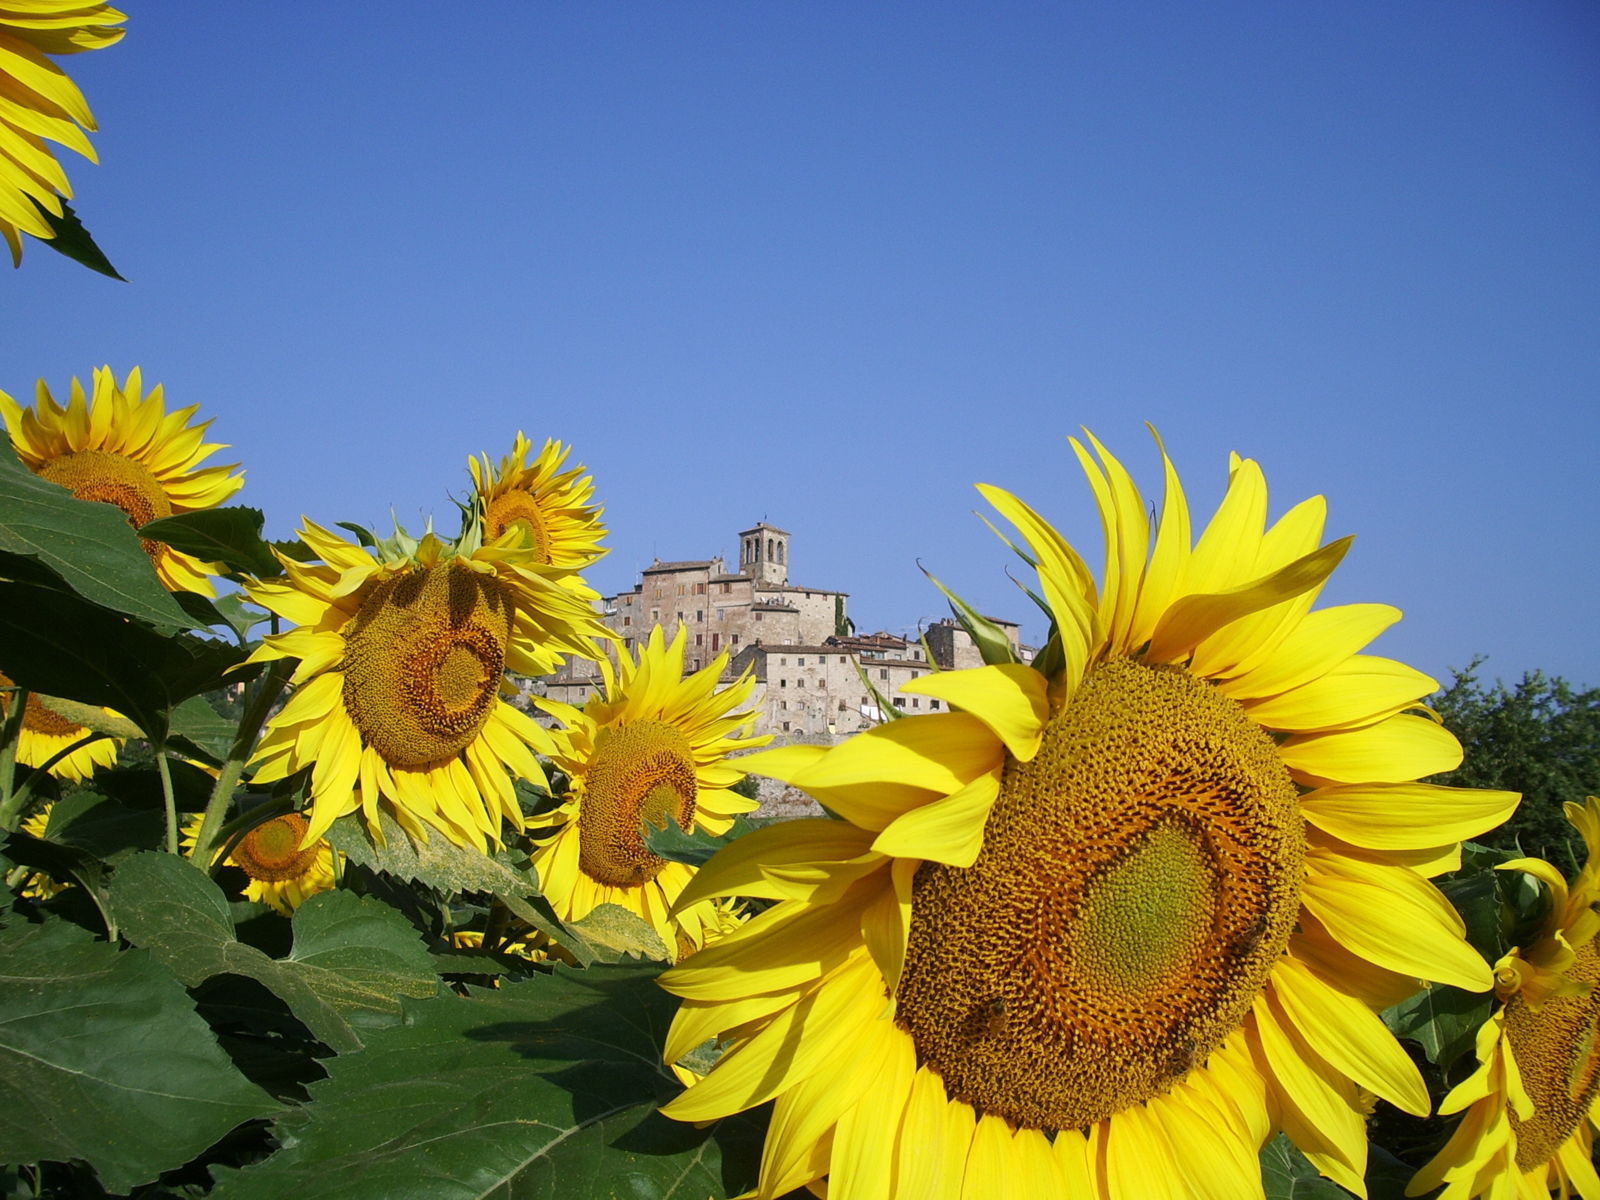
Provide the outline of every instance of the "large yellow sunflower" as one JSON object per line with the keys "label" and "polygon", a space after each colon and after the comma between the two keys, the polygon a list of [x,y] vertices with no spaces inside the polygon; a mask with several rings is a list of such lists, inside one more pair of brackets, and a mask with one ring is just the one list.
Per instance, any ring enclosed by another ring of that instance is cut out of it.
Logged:
{"label": "large yellow sunflower", "polygon": [[537,458],[530,465],[531,442],[519,430],[511,454],[502,459],[498,468],[492,468],[488,456],[468,461],[483,514],[484,537],[491,541],[511,530],[521,531],[536,562],[564,576],[583,570],[606,553],[599,543],[607,531],[599,519],[603,509],[592,503],[593,481],[582,466],[561,470],[572,449],[553,439],[547,439]]}
{"label": "large yellow sunflower", "polygon": [[563,920],[580,919],[602,904],[619,904],[652,924],[676,959],[691,953],[726,927],[725,915],[711,902],[672,909],[696,869],[655,855],[644,844],[644,824],[662,827],[671,818],[683,829],[725,834],[738,814],[753,810],[757,803],[728,790],[746,775],[741,760],[729,760],[729,752],[765,745],[769,738],[743,736],[753,714],[743,708],[755,684],[748,674],[722,691],[717,690],[727,655],[685,678],[683,674],[686,638],[681,627],[669,646],[657,626],[635,660],[624,650],[616,667],[601,657],[605,688],[581,709],[543,699],[539,703],[567,726],[556,732],[552,760],[570,779],[570,795],[532,857],[545,896]]}
{"label": "large yellow sunflower", "polygon": [[1419,1073],[1375,1013],[1428,978],[1482,991],[1492,983],[1454,911],[1427,879],[1459,859],[1458,839],[1504,819],[1517,797],[1415,783],[1460,761],[1459,743],[1430,718],[1407,712],[1435,683],[1400,663],[1356,653],[1399,614],[1372,604],[1310,609],[1348,542],[1320,546],[1325,503],[1314,497],[1266,527],[1266,485],[1255,461],[1234,459],[1225,500],[1195,545],[1178,476],[1164,455],[1166,497],[1153,535],[1144,502],[1123,466],[1091,438],[1100,461],[1073,441],[1098,503],[1108,548],[1103,586],[1053,528],[1007,491],[980,487],[1031,548],[1054,633],[1040,659],[929,675],[914,687],[953,709],[881,725],[833,748],[785,747],[755,755],[746,766],[804,788],[838,816],[758,829],[721,852],[684,890],[680,905],[727,893],[773,899],[774,906],[662,977],[683,1002],[667,1040],[669,1062],[714,1037],[727,1049],[706,1079],[665,1107],[668,1116],[698,1122],[775,1100],[757,1195],[769,1199],[827,1176],[829,1197],[1246,1198],[1263,1194],[1256,1152],[1275,1128],[1284,1129],[1325,1174],[1360,1194],[1366,1154],[1360,1088],[1421,1114],[1429,1101]]}
{"label": "large yellow sunflower", "polygon": [[22,232],[49,240],[55,233],[40,210],[62,216],[62,198],[72,195],[65,173],[45,142],[46,138],[96,161],[96,153],[84,132],[97,128],[81,91],[49,57],[108,47],[126,32],[116,27],[126,16],[108,4],[68,0],[0,0],[0,233],[9,245],[14,265],[20,264]]}
{"label": "large yellow sunflower", "polygon": [[[336,852],[324,838],[303,846],[309,823],[301,813],[285,813],[253,827],[229,853],[225,864],[241,869],[249,880],[242,893],[247,899],[267,905],[283,915],[289,915],[310,896],[336,887]],[[181,849],[191,857],[204,816],[196,814],[184,827]]]}
{"label": "large yellow sunflower", "polygon": [[553,670],[563,655],[596,656],[594,639],[607,636],[592,609],[573,593],[522,565],[528,555],[508,536],[488,545],[449,546],[431,534],[388,557],[379,557],[307,521],[300,536],[321,561],[305,564],[284,557],[285,579],[247,584],[252,600],[299,627],[266,639],[250,660],[299,659],[291,680],[297,691],[272,719],[252,758],[258,783],[276,780],[310,766],[312,807],[306,842],[320,838],[338,816],[360,809],[376,837],[378,805],[386,804],[409,834],[424,839],[429,825],[460,846],[500,843],[502,818],[523,827],[510,775],[545,783],[535,754],[551,751],[550,735],[501,697],[507,670],[534,676]]}
{"label": "large yellow sunflower", "polygon": [[[38,382],[36,406],[27,410],[0,390],[0,411],[20,460],[34,473],[68,488],[77,498],[110,503],[123,510],[135,529],[156,518],[214,507],[226,501],[244,484],[234,465],[201,467],[199,463],[226,445],[204,441],[210,422],[189,423],[198,406],[166,412],[161,384],[144,393],[140,368],[134,367],[120,386],[109,366],[94,370],[91,397],[74,376],[67,405],[58,405],[43,380]],[[223,568],[185,555],[160,542],[146,540],[142,543],[165,587],[215,596],[212,577]]]}
{"label": "large yellow sunflower", "polygon": [[1445,1183],[1439,1200],[1467,1200],[1480,1196],[1548,1200],[1551,1193],[1600,1200],[1600,1182],[1592,1158],[1596,1117],[1592,1105],[1600,1084],[1600,951],[1595,940],[1600,924],[1600,800],[1590,796],[1586,805],[1566,804],[1565,813],[1586,841],[1587,862],[1571,886],[1553,866],[1537,858],[1515,859],[1500,868],[1527,871],[1547,886],[1550,909],[1530,950],[1516,948],[1495,964],[1496,993],[1503,1003],[1480,1028],[1477,1039],[1478,1069],[1444,1098],[1441,1113],[1465,1112],[1447,1145],[1413,1179],[1406,1194],[1419,1195]]}
{"label": "large yellow sunflower", "polygon": [[[41,768],[59,753],[91,735],[90,730],[50,708],[39,696],[29,693],[16,748],[15,761],[33,768]],[[100,768],[112,765],[117,759],[122,739],[105,737],[77,747],[53,764],[50,769],[51,774],[73,782],[82,782]],[[12,700],[12,681],[0,671],[0,721],[10,712]]]}

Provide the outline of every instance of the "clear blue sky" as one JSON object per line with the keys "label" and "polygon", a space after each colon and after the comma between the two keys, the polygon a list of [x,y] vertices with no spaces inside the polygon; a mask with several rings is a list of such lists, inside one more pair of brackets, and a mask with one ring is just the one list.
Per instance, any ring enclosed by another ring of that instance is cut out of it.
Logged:
{"label": "clear blue sky", "polygon": [[861,629],[899,629],[944,612],[917,559],[988,611],[1043,628],[1004,573],[1015,561],[972,514],[979,479],[1017,490],[1099,563],[1099,525],[1064,436],[1086,424],[1124,457],[1153,497],[1160,479],[1143,421],[1161,428],[1200,512],[1218,498],[1231,448],[1263,461],[1278,511],[1314,491],[1330,498],[1330,534],[1358,536],[1326,599],[1391,601],[1407,616],[1377,647],[1438,675],[1482,652],[1491,678],[1536,668],[1599,685],[1600,9],[1585,0],[1194,4],[729,2],[279,3],[130,0],[123,43],[67,62],[99,118],[99,167],[65,154],[81,215],[130,283],[102,279],[31,243],[21,270],[0,272],[0,387],[22,397],[42,375],[57,389],[99,364],[142,365],[177,404],[199,403],[249,472],[240,501],[266,510],[270,535],[287,537],[301,513],[323,522],[437,514],[449,531],[471,452],[503,453],[516,430],[573,441],[607,505],[613,551],[591,574],[603,592],[629,587],[649,560],[735,555],[735,531],[762,517],[792,531],[795,581],[848,590]]}

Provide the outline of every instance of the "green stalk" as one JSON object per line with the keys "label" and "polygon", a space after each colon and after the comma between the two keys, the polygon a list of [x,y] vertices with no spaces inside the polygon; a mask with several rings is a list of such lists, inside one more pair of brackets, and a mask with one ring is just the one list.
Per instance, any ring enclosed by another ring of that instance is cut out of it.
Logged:
{"label": "green stalk", "polygon": [[245,764],[254,748],[262,726],[292,673],[297,660],[277,659],[271,663],[250,694],[228,757],[223,764],[208,802],[194,849],[194,861],[205,866],[212,862],[224,823],[223,819],[241,776]]}
{"label": "green stalk", "polygon": [[178,827],[175,796],[172,783],[168,757],[164,747],[156,748],[155,761],[162,785],[166,825],[166,851],[174,855],[179,853]]}
{"label": "green stalk", "polygon": [[20,797],[13,793],[14,774],[16,751],[26,711],[28,693],[26,689],[17,688],[12,691],[10,706],[0,727],[0,829],[15,830],[20,823],[22,808],[26,801],[26,790]]}
{"label": "green stalk", "polygon": [[32,795],[34,782],[45,776],[61,761],[81,748],[110,735],[91,731],[83,737],[58,751],[36,768],[26,781],[16,790],[12,798],[19,820],[29,807],[28,802]]}

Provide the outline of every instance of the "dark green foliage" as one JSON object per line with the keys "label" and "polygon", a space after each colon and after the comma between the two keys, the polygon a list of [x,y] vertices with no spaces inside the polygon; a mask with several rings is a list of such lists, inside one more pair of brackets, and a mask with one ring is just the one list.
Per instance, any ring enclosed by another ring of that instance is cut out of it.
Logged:
{"label": "dark green foliage", "polygon": [[1512,687],[1500,682],[1485,687],[1476,674],[1483,659],[1475,659],[1467,668],[1455,670],[1453,681],[1428,702],[1463,743],[1466,758],[1459,769],[1436,777],[1432,781],[1457,786],[1494,788],[1521,792],[1524,798],[1510,821],[1481,839],[1489,846],[1544,858],[1568,874],[1584,860],[1581,840],[1562,814],[1564,801],[1582,803],[1587,795],[1600,793],[1600,687],[1579,691],[1562,679],[1531,671]]}

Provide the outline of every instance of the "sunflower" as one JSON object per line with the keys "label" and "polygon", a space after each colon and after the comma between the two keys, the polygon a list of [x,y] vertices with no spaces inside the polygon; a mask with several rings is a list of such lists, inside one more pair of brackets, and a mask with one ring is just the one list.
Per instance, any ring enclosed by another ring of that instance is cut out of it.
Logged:
{"label": "sunflower", "polygon": [[83,95],[69,77],[47,57],[103,48],[119,40],[125,31],[116,27],[126,16],[108,4],[66,0],[0,0],[0,233],[9,245],[14,265],[21,264],[21,232],[49,240],[56,235],[45,214],[62,216],[62,198],[72,195],[66,176],[44,139],[52,140],[94,161],[97,157],[85,133],[97,128]]}
{"label": "sunflower", "polygon": [[1600,986],[1600,951],[1594,938],[1600,926],[1600,800],[1590,796],[1585,806],[1567,802],[1564,812],[1586,842],[1586,864],[1570,886],[1555,867],[1537,858],[1515,859],[1500,868],[1526,871],[1548,887],[1550,909],[1529,951],[1515,948],[1495,964],[1496,996],[1503,1002],[1478,1031],[1476,1046],[1479,1068],[1444,1099],[1441,1113],[1466,1112],[1446,1145],[1412,1180],[1406,1195],[1419,1195],[1445,1183],[1440,1200],[1466,1200],[1480,1196],[1547,1200],[1551,1193],[1600,1200],[1600,1179],[1593,1162],[1594,1097],[1600,1088]]}
{"label": "sunflower", "polygon": [[306,843],[322,837],[336,818],[359,808],[375,837],[379,837],[378,806],[385,803],[408,833],[425,840],[430,825],[459,846],[499,844],[503,817],[521,829],[522,816],[509,773],[544,785],[545,779],[534,752],[549,753],[550,737],[501,696],[507,670],[531,676],[550,672],[564,655],[595,656],[594,639],[606,636],[592,609],[569,591],[521,565],[528,556],[507,537],[489,545],[447,545],[430,533],[418,543],[403,539],[382,558],[308,521],[300,536],[320,562],[303,563],[284,557],[285,579],[248,583],[250,599],[299,627],[266,638],[250,660],[298,659],[291,681],[298,688],[269,725],[252,758],[256,782],[271,782],[310,766],[312,807]]}
{"label": "sunflower", "polygon": [[[79,499],[103,501],[122,509],[135,529],[157,518],[215,507],[236,493],[244,482],[233,465],[202,467],[198,464],[225,445],[203,441],[210,422],[191,424],[197,405],[167,413],[160,384],[144,395],[140,368],[134,367],[120,386],[108,366],[93,372],[92,395],[87,397],[75,376],[67,406],[57,404],[43,380],[38,382],[36,407],[26,410],[7,394],[0,391],[0,412],[20,459],[33,473],[66,487]],[[142,543],[164,585],[170,590],[217,594],[210,578],[224,568],[204,562],[146,538]]]}
{"label": "sunflower", "polygon": [[[241,869],[249,879],[243,893],[246,899],[264,904],[287,916],[312,895],[336,887],[336,852],[324,838],[303,846],[309,823],[301,813],[285,813],[255,826],[230,850],[225,864]],[[191,857],[204,815],[196,814],[183,830],[182,849]]]}
{"label": "sunflower", "polygon": [[[69,719],[48,706],[47,702],[36,694],[29,693],[16,748],[15,762],[34,768],[41,768],[59,753],[91,735],[92,730]],[[105,737],[80,745],[50,766],[50,774],[73,782],[82,782],[100,768],[112,765],[117,759],[122,739]],[[0,671],[0,719],[10,712],[13,682]]]}
{"label": "sunflower", "polygon": [[491,541],[514,529],[524,537],[535,562],[551,569],[552,574],[570,576],[588,567],[607,552],[598,545],[607,531],[599,519],[603,509],[591,503],[594,482],[582,466],[561,470],[572,448],[548,438],[533,464],[527,462],[533,444],[519,431],[510,454],[502,459],[498,468],[492,468],[488,456],[468,461],[483,514],[484,536]]}
{"label": "sunflower", "polygon": [[1097,502],[1108,546],[1103,586],[1052,527],[1007,491],[979,489],[1024,535],[1054,627],[1039,659],[937,673],[905,688],[947,702],[953,710],[894,720],[833,747],[784,747],[753,756],[746,767],[804,788],[836,816],[758,829],[724,849],[683,891],[679,906],[726,894],[772,899],[774,906],[662,977],[683,1002],[666,1042],[670,1062],[716,1037],[727,1047],[709,1076],[664,1108],[669,1117],[701,1122],[775,1100],[756,1194],[767,1199],[829,1176],[828,1193],[890,1197],[1246,1197],[1262,1195],[1257,1150],[1281,1127],[1326,1175],[1360,1194],[1366,1151],[1360,1088],[1420,1115],[1429,1109],[1423,1079],[1375,1013],[1429,979],[1485,991],[1492,977],[1430,877],[1457,862],[1460,838],[1504,819],[1517,797],[1415,783],[1460,761],[1459,743],[1433,720],[1407,711],[1436,684],[1401,663],[1355,653],[1399,614],[1379,604],[1310,609],[1348,541],[1320,546],[1325,502],[1308,499],[1267,528],[1265,481],[1256,462],[1234,458],[1225,499],[1195,545],[1179,477],[1162,451],[1166,497],[1154,532],[1129,473],[1091,437],[1098,459],[1073,440]]}
{"label": "sunflower", "polygon": [[717,690],[727,655],[685,678],[683,672],[686,637],[681,626],[669,646],[657,626],[636,660],[624,650],[616,666],[600,658],[605,688],[581,709],[545,699],[539,703],[567,726],[556,732],[552,761],[570,780],[570,792],[552,827],[536,837],[538,846],[532,858],[546,897],[563,920],[579,920],[601,904],[617,904],[641,916],[655,928],[675,958],[684,958],[724,930],[729,914],[711,903],[672,908],[696,869],[655,855],[644,845],[644,825],[664,826],[670,817],[681,829],[726,834],[736,815],[753,810],[757,803],[728,790],[747,773],[728,753],[766,744],[769,738],[742,736],[753,714],[743,708],[755,684],[748,674],[722,691]]}

